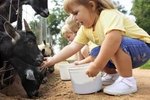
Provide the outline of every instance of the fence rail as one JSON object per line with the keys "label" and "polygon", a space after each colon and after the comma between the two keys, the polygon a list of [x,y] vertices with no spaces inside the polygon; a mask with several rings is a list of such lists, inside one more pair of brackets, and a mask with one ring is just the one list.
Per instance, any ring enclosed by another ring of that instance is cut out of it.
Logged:
{"label": "fence rail", "polygon": [[9,61],[4,61],[2,67],[0,67],[0,90],[12,84],[14,80],[15,70],[12,65],[7,62]]}

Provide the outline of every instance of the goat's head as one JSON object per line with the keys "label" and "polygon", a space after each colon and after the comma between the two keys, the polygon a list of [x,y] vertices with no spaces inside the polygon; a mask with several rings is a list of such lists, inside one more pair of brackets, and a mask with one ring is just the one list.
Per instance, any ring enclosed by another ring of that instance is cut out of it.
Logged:
{"label": "goat's head", "polygon": [[44,55],[42,56],[46,56],[44,57],[55,55],[53,53],[53,49],[51,45],[49,44],[51,43],[46,43],[45,39],[44,41],[43,39],[43,43],[39,45],[38,46],[38,47],[42,53]]}
{"label": "goat's head", "polygon": [[31,7],[35,10],[36,14],[39,14],[43,17],[48,17],[49,13],[48,8],[48,0],[22,0],[21,3],[23,4],[27,4],[31,5]]}
{"label": "goat's head", "polygon": [[5,22],[4,27],[6,32],[11,39],[11,42],[13,46],[12,47],[12,51],[9,52],[12,52],[12,55],[21,59],[25,62],[30,64],[33,65],[39,65],[41,64],[43,60],[43,56],[38,47],[36,42],[36,38],[33,32],[26,29],[26,31],[16,31],[15,28],[13,28],[9,22]]}

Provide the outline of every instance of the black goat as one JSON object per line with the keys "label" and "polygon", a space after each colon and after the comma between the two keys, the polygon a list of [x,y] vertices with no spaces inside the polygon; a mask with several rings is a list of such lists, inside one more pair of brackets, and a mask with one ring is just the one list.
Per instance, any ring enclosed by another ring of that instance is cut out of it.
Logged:
{"label": "black goat", "polygon": [[[23,73],[27,70],[26,69],[21,67],[28,66],[32,68],[34,66],[38,66],[42,63],[43,59],[43,56],[38,47],[36,42],[36,38],[34,34],[30,30],[26,22],[25,27],[26,25],[26,31],[17,31],[13,28],[9,22],[5,22],[4,26],[5,32],[0,32],[0,60],[1,62],[5,61],[9,61],[11,59],[15,57],[16,58],[20,59],[20,62],[16,62],[19,60],[16,60],[16,59],[12,61],[14,63],[11,63],[15,66],[19,65],[18,67],[22,68],[22,70],[20,70],[15,67],[16,68],[18,73]],[[24,77],[24,74],[19,74],[22,82],[22,84],[28,95],[30,98],[32,95],[36,95],[36,93],[30,93],[31,90],[32,92],[37,90],[39,86],[38,85],[42,82],[37,82],[35,86],[35,81],[26,81]],[[36,76],[40,76],[40,73],[36,72],[37,71],[33,69],[36,74]],[[29,83],[32,88],[33,86],[32,90],[28,89],[28,87]],[[21,63],[24,62],[24,64]]]}

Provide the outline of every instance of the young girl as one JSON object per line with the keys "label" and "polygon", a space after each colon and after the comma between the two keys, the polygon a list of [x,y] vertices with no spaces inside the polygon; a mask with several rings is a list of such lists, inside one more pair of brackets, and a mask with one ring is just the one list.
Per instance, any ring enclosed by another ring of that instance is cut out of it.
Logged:
{"label": "young girl", "polygon": [[123,14],[116,9],[114,7],[110,1],[108,0],[64,0],[64,8],[66,12],[73,14],[76,20],[77,21],[82,24],[82,25],[77,33],[77,35],[71,44],[65,47],[58,53],[52,57],[43,62],[45,64],[42,66],[47,67],[53,65],[63,60],[72,55],[81,49],[89,40],[92,41],[97,44],[100,45],[101,48],[99,53],[95,60],[91,62],[86,72],[89,77],[93,77],[97,75],[98,73],[104,69],[108,69],[107,64],[109,62],[113,63],[115,66],[119,75],[119,78],[112,84],[104,88],[102,92],[113,95],[121,95],[133,93],[137,91],[137,86],[135,78],[132,75],[132,68],[138,67],[145,63],[149,60],[150,56],[150,49],[149,45],[150,41],[150,36],[142,29],[135,23],[129,19]]}
{"label": "young girl", "polygon": [[[79,30],[80,26],[81,26],[80,23],[76,22],[76,21],[71,14],[65,21],[65,25],[62,27],[61,32],[64,37],[70,42],[72,42],[74,39],[78,30]],[[77,54],[77,61],[83,60],[84,59],[89,56],[89,55],[93,48],[95,48],[97,45],[91,42],[87,42],[89,43],[85,45]]]}

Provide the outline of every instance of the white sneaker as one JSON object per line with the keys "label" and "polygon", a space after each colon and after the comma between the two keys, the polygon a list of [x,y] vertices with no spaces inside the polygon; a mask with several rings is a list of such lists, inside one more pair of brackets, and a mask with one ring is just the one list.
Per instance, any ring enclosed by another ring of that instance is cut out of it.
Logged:
{"label": "white sneaker", "polygon": [[116,81],[114,80],[118,80],[116,79],[120,76],[119,75],[118,73],[114,74],[110,74],[104,73],[102,77],[102,83],[105,87],[105,85],[110,85],[114,83]]}
{"label": "white sneaker", "polygon": [[111,95],[122,95],[134,93],[137,91],[136,79],[135,81],[134,77],[124,78],[120,76],[119,77],[113,84],[108,86],[104,88],[103,92]]}

